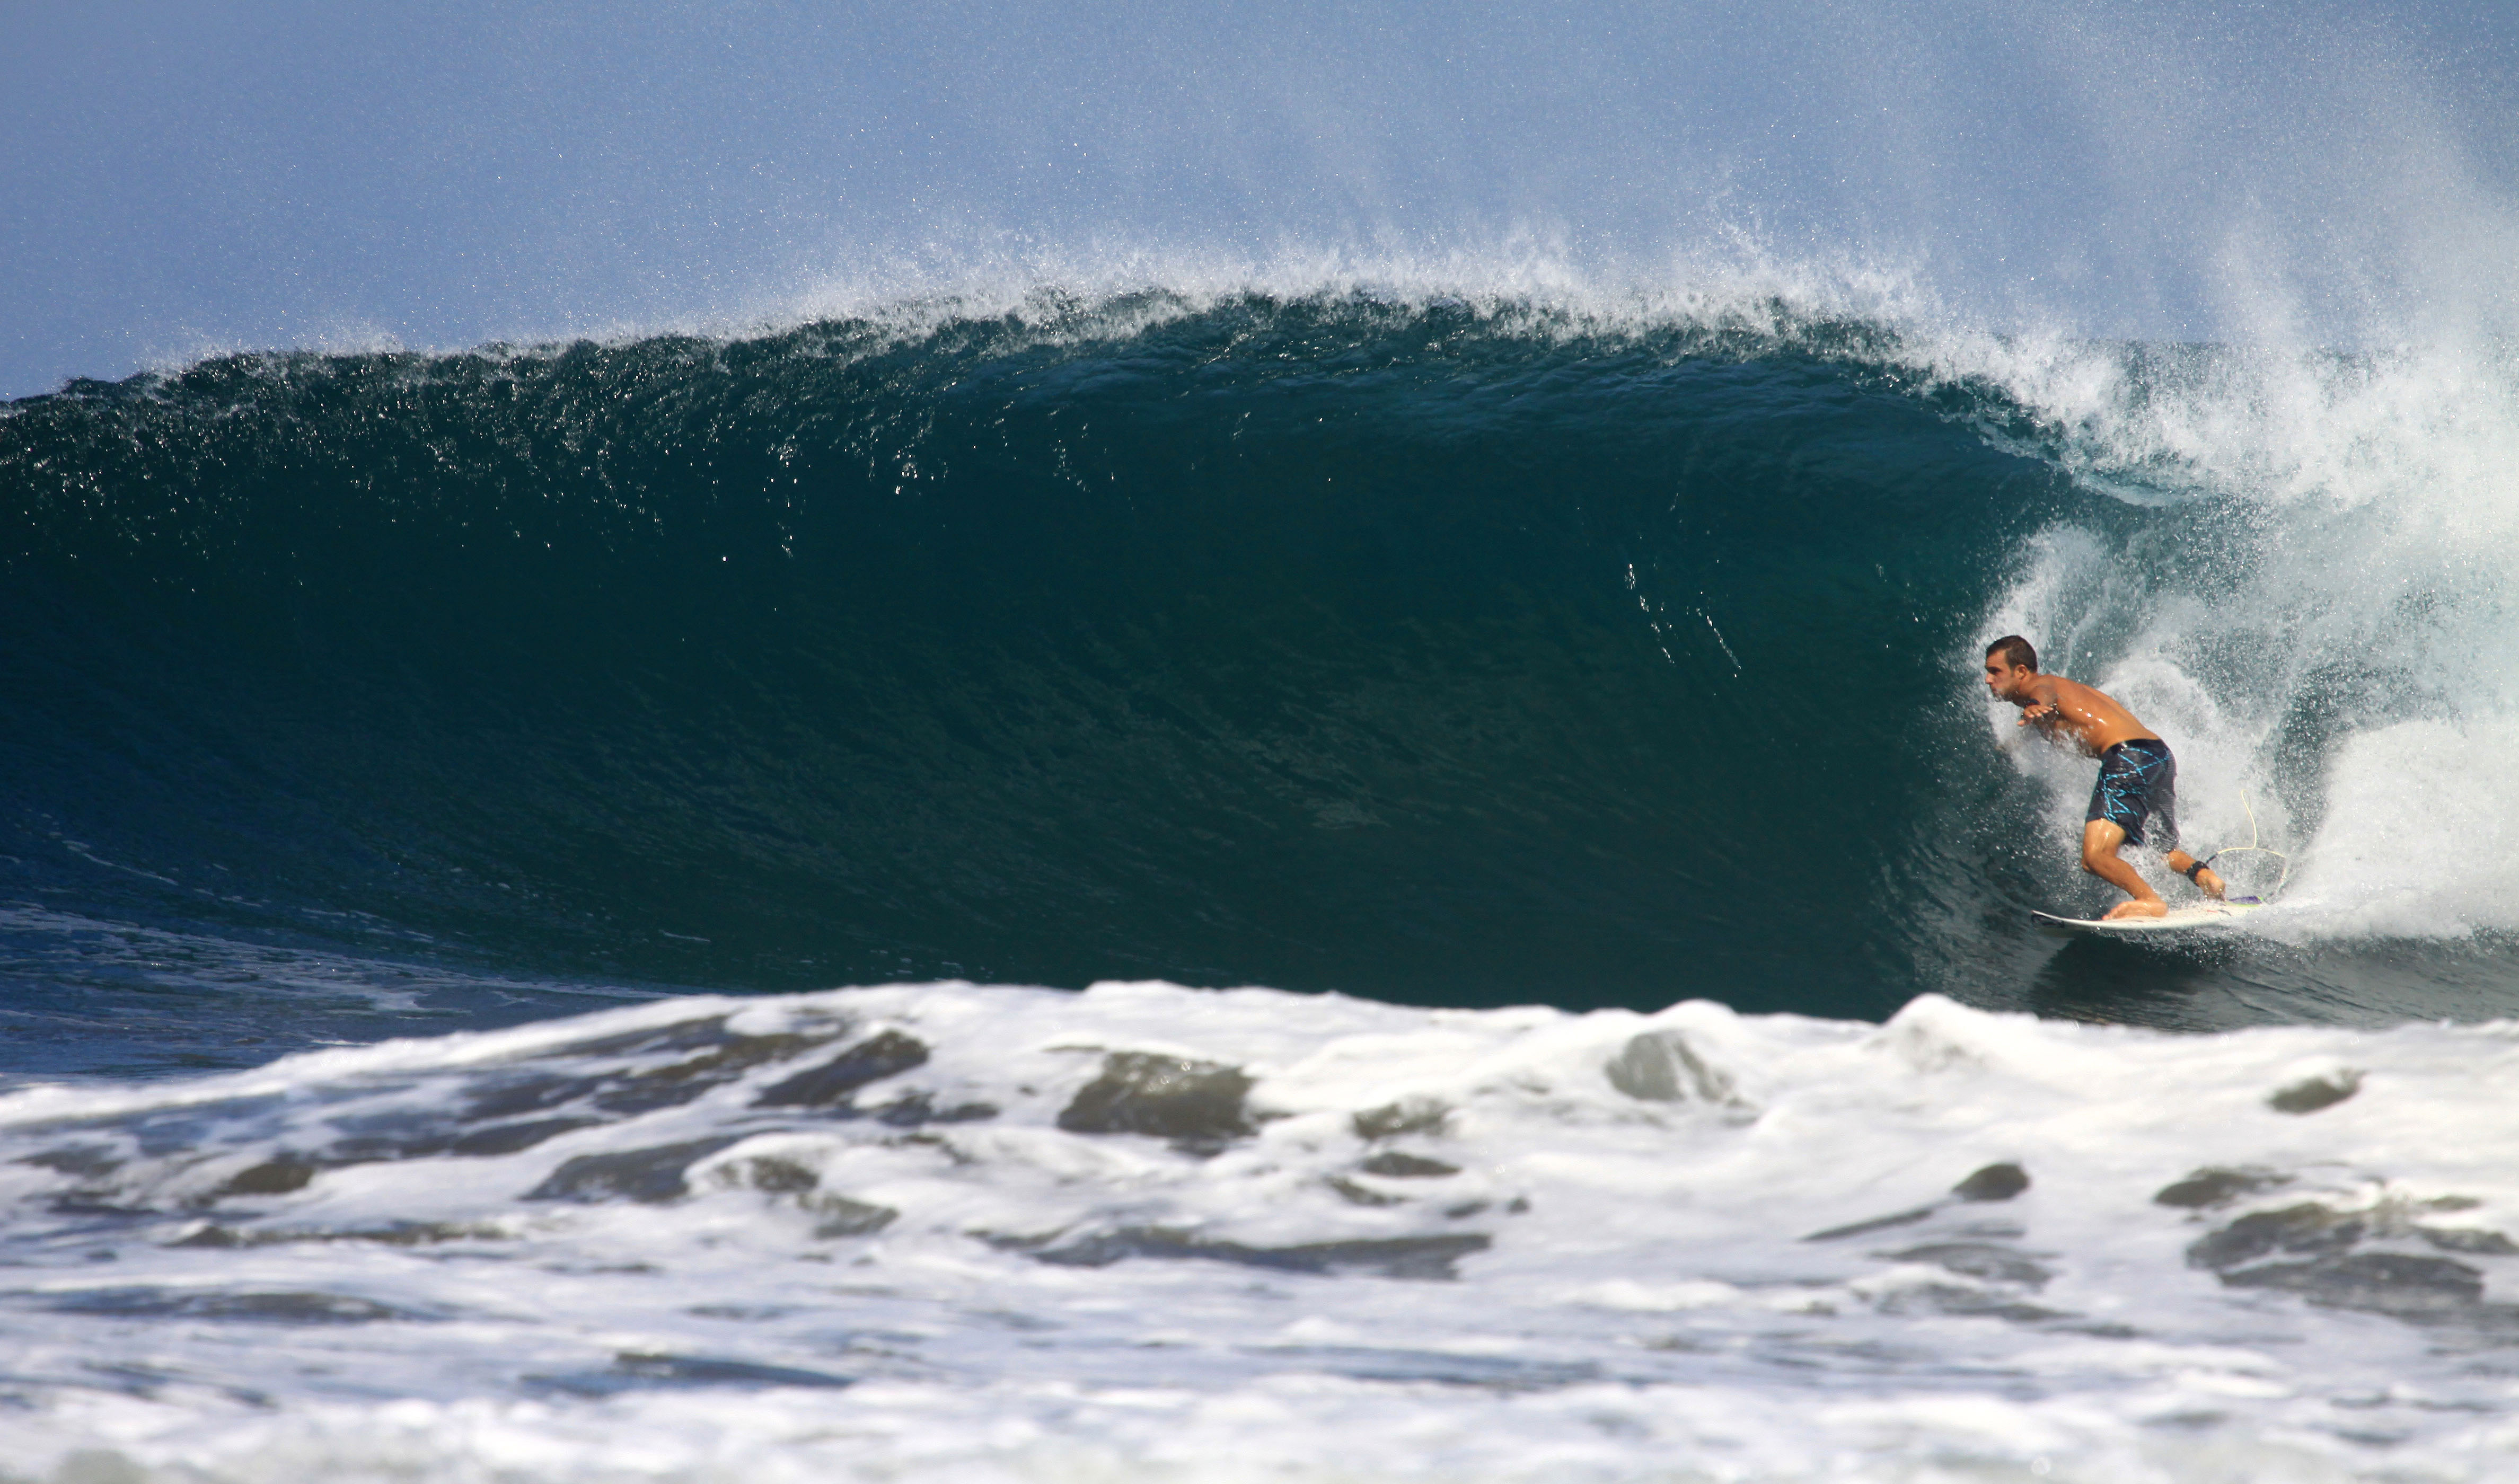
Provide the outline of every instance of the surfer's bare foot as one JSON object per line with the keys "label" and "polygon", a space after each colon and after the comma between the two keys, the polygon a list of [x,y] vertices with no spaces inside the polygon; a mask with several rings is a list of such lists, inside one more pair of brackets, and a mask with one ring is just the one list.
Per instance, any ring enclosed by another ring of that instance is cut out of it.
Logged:
{"label": "surfer's bare foot", "polygon": [[2168,911],[2165,902],[2155,897],[2150,899],[2134,898],[2118,904],[2108,912],[2102,920],[2111,921],[2128,919],[2164,917]]}
{"label": "surfer's bare foot", "polygon": [[2209,896],[2215,899],[2223,899],[2225,895],[2226,882],[2216,873],[2207,867],[2198,870],[2194,879],[2196,885]]}

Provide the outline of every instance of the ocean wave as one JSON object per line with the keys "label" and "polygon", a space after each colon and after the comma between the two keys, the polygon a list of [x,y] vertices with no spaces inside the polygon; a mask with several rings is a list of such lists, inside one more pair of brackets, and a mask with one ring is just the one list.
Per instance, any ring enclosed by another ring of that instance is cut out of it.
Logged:
{"label": "ocean wave", "polygon": [[[256,355],[15,403],[0,423],[0,481],[9,491],[16,880],[101,916],[305,928],[345,911],[533,972],[773,988],[944,974],[1078,984],[1116,973],[1444,999],[1643,1005],[1702,991],[1742,1006],[1878,1018],[1916,991],[2173,1024],[2491,1013],[2503,921],[2489,838],[2440,810],[2501,747],[2497,450],[2507,393],[2488,360],[2123,345],[1971,328],[1890,279],[1736,267],[1656,292],[1457,274],[1424,268],[946,295],[751,336],[637,338],[461,354]],[[2029,631],[2063,671],[2119,689],[2179,746],[2196,844],[2275,843],[2295,864],[2289,907],[2233,947],[2165,966],[2169,993],[2121,992],[2162,975],[2028,938],[2019,908],[2076,902],[2073,766],[1996,757],[1968,695],[1977,640]],[[2416,976],[2316,944],[2433,941]],[[2446,781],[2420,801],[2395,785],[2415,752]],[[2372,876],[2354,862],[2412,852],[2438,866]],[[2231,988],[2285,985],[2272,1012]]]}

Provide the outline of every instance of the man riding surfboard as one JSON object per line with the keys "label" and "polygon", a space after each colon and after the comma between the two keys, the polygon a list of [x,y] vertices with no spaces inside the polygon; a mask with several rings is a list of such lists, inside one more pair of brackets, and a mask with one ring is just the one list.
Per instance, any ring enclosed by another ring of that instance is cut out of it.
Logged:
{"label": "man riding surfboard", "polygon": [[1983,671],[1993,696],[2022,709],[2018,725],[2034,727],[2050,741],[2072,746],[2101,763],[2086,817],[2081,850],[2081,866],[2131,895],[2112,908],[2102,920],[2163,917],[2168,909],[2160,895],[2117,853],[2126,843],[2148,843],[2163,852],[2170,866],[2216,899],[2225,895],[2223,878],[2178,847],[2175,803],[2176,764],[2168,745],[2117,701],[2092,686],[2039,672],[2035,648],[2023,637],[2009,634],[1988,646]]}

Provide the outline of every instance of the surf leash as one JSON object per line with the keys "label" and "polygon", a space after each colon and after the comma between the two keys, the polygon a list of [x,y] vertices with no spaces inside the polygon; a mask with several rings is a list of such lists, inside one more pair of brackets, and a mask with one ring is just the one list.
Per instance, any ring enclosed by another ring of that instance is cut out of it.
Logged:
{"label": "surf leash", "polygon": [[2243,853],[2261,853],[2271,855],[2282,864],[2276,885],[2253,898],[2230,898],[2240,901],[2270,902],[2287,883],[2289,867],[2288,856],[2282,852],[2261,845],[2259,825],[2245,790],[2241,788],[2240,795],[2242,806],[2251,828],[2251,836],[2248,845],[2224,847],[2201,858],[2186,874],[2191,882],[2216,859],[2224,855]]}

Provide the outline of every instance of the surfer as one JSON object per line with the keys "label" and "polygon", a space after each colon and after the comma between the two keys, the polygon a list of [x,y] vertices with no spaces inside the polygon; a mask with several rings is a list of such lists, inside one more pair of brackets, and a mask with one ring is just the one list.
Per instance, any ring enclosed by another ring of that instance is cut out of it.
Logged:
{"label": "surfer", "polygon": [[2099,759],[2101,766],[2086,816],[2081,849],[2081,867],[2125,892],[2132,898],[2113,907],[2102,920],[2166,916],[2163,898],[2117,853],[2126,843],[2145,844],[2146,824],[2170,866],[2215,899],[2224,896],[2224,880],[2200,861],[2179,849],[2175,812],[2175,760],[2168,745],[2117,701],[2092,686],[2039,672],[2035,648],[2023,636],[2008,635],[1993,642],[1986,651],[1984,674],[1991,694],[2021,709],[2018,724]]}

